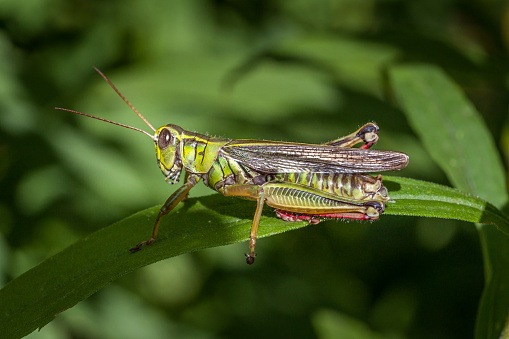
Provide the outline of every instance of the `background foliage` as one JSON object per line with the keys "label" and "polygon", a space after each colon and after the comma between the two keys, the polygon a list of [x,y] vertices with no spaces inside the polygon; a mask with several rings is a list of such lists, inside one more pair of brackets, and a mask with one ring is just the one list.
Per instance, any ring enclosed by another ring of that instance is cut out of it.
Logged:
{"label": "background foliage", "polygon": [[[0,3],[0,243],[0,282],[5,283],[81,238],[136,211],[162,203],[175,188],[166,185],[155,164],[152,144],[142,134],[52,109],[56,106],[68,107],[138,127],[146,128],[90,67],[100,67],[154,126],[172,122],[190,130],[235,138],[256,138],[320,143],[347,134],[371,119],[381,126],[379,149],[399,150],[411,155],[410,165],[398,175],[458,186],[467,191],[469,182],[463,184],[438,168],[436,154],[428,153],[410,127],[432,121],[430,133],[442,123],[439,117],[407,121],[400,108],[411,110],[412,103],[404,102],[388,90],[398,79],[391,67],[419,62],[438,66],[457,82],[482,115],[505,161],[509,144],[507,129],[507,72],[508,14],[504,2],[490,1],[276,1],[87,1],[32,0],[22,2],[5,0]],[[31,338],[112,338],[186,336],[317,336],[323,338],[345,335],[364,337],[460,338],[472,336],[483,285],[483,257],[478,233],[472,224],[447,220],[385,216],[375,223],[329,222],[261,240],[256,247],[260,257],[252,268],[244,264],[245,243],[200,251],[160,262],[131,273],[59,316]],[[195,188],[192,197],[213,193],[202,186]],[[501,207],[506,196],[483,197]],[[443,142],[454,143],[445,131]]]}

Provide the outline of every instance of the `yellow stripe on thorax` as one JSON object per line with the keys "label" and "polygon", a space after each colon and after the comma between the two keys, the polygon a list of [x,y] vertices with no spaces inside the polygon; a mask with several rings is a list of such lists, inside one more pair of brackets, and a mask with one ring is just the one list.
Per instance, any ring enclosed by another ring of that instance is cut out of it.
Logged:
{"label": "yellow stripe on thorax", "polygon": [[210,169],[217,158],[221,148],[231,140],[227,139],[212,138],[197,133],[185,131],[182,133],[181,152],[181,157],[184,168],[188,171],[194,173],[207,173]]}

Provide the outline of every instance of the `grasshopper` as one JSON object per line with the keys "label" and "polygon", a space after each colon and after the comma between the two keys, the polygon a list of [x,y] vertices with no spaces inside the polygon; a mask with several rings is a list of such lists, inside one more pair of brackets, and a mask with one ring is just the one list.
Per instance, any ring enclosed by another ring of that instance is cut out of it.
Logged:
{"label": "grasshopper", "polygon": [[[156,129],[141,115],[102,72],[94,68],[123,100],[153,131],[154,135],[140,129],[72,110],[57,108],[141,132],[153,139],[158,165],[169,184],[179,183],[181,172],[185,171],[185,182],[164,203],[155,221],[151,238],[136,245],[129,250],[134,253],[157,240],[161,218],[186,199],[190,190],[201,180],[212,189],[226,196],[238,197],[253,200],[257,203],[250,234],[249,252],[246,256],[246,263],[252,265],[256,256],[255,249],[259,221],[265,204],[275,209],[276,216],[287,221],[306,221],[315,225],[323,219],[336,218],[367,220],[376,220],[385,209],[385,203],[390,200],[386,187],[382,183],[382,175],[374,177],[366,173],[401,169],[407,166],[410,157],[401,152],[373,150],[368,149],[377,142],[379,127],[373,122],[368,123],[349,135],[323,144],[310,144],[287,142],[218,138],[184,130],[177,125],[169,124]],[[352,147],[362,143],[359,148]]]}

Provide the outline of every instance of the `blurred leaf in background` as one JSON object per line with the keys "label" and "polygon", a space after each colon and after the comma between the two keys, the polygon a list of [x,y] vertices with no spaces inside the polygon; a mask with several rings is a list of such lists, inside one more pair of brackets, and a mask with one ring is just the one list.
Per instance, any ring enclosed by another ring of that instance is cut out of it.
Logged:
{"label": "blurred leaf in background", "polygon": [[[137,127],[147,128],[91,68],[99,67],[155,127],[172,122],[186,129],[221,136],[321,143],[349,133],[368,121],[376,121],[381,128],[378,149],[397,150],[410,154],[410,165],[398,175],[450,185],[456,184],[432,159],[387,91],[388,69],[395,64],[426,63],[440,68],[460,86],[482,116],[504,162],[509,154],[507,51],[509,39],[508,9],[503,1],[456,0],[419,2],[371,0],[265,1],[252,2],[236,0],[122,1],[4,0],[0,2],[0,282],[6,282],[83,237],[141,209],[163,203],[175,188],[167,185],[156,166],[152,143],[139,133],[52,109],[56,106],[74,109]],[[202,337],[334,337],[337,333],[357,337],[465,338],[473,335],[483,284],[483,257],[478,234],[472,224],[447,220],[384,216],[374,224],[330,222],[262,240],[256,245],[260,256],[253,268],[244,265],[245,244],[213,248],[167,260],[133,272],[59,316],[31,338],[117,338],[185,336]],[[191,192],[194,197],[215,193],[201,185]]]}

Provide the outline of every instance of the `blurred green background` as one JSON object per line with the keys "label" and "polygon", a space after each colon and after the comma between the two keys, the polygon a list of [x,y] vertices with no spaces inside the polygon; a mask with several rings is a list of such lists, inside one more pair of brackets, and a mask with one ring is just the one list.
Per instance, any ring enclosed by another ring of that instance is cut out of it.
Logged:
{"label": "blurred green background", "polygon": [[[394,103],[386,82],[386,68],[394,64],[424,62],[440,66],[461,86],[483,116],[505,161],[509,150],[509,130],[507,125],[509,12],[505,1],[456,0],[413,1],[391,0],[240,1],[236,0],[125,1],[1,0],[0,13],[0,285],[12,279],[86,235],[142,209],[163,203],[175,188],[167,184],[156,165],[152,142],[142,134],[54,109],[58,105],[149,130],[92,69],[98,66],[155,127],[172,122],[188,130],[220,136],[320,143],[345,135],[371,120],[381,127],[378,149],[397,150],[410,154],[410,165],[398,175],[448,184],[447,179],[427,154]],[[129,274],[61,315],[30,338],[160,338],[186,336],[201,337],[438,338],[472,338],[484,277],[478,234],[472,224],[435,219],[384,216],[374,223],[329,221],[257,242],[258,261],[250,268],[244,262],[247,243],[206,250],[163,261]],[[199,183],[190,196],[216,194]]]}

